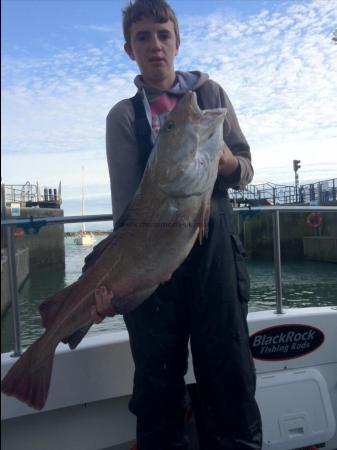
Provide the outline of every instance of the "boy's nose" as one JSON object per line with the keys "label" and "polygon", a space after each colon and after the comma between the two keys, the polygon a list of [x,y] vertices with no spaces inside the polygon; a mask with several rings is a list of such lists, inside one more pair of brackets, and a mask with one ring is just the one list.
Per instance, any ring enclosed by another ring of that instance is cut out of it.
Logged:
{"label": "boy's nose", "polygon": [[161,44],[160,40],[157,35],[153,35],[151,38],[150,42],[151,50],[157,51],[161,50]]}

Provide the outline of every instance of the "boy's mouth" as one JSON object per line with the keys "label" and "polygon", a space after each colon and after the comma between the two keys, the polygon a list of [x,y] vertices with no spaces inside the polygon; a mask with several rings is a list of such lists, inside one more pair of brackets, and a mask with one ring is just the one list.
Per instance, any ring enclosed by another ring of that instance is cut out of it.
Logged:
{"label": "boy's mouth", "polygon": [[149,62],[152,63],[154,63],[165,62],[165,58],[161,57],[151,57],[153,58],[149,58]]}

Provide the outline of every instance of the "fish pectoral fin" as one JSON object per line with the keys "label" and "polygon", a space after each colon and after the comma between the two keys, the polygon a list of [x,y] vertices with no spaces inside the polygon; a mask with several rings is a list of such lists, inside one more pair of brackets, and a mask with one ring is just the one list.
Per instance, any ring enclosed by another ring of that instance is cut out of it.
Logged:
{"label": "fish pectoral fin", "polygon": [[42,319],[42,324],[46,329],[53,323],[54,319],[65,302],[70,300],[72,294],[74,289],[78,286],[78,282],[76,282],[53,295],[48,298],[39,305],[39,311],[41,315]]}
{"label": "fish pectoral fin", "polygon": [[211,183],[210,170],[209,172],[208,167],[211,163],[210,159],[200,158],[194,158],[188,165],[184,167],[182,174],[179,178],[175,179],[174,183],[169,181],[167,182],[159,182],[158,185],[159,189],[167,194],[171,197],[186,198],[186,197],[203,195],[210,187]]}
{"label": "fish pectoral fin", "polygon": [[208,226],[210,215],[210,204],[208,201],[203,207],[200,217],[199,234],[199,243],[201,244],[204,237],[207,239],[208,235]]}
{"label": "fish pectoral fin", "polygon": [[82,327],[75,332],[70,336],[62,340],[63,343],[68,344],[71,350],[75,349],[82,340],[89,330],[93,323],[94,322],[90,322],[90,323]]}

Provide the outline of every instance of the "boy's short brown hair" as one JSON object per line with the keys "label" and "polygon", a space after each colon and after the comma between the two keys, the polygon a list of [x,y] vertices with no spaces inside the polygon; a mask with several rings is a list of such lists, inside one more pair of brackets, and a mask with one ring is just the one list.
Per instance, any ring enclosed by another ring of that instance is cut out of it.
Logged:
{"label": "boy's short brown hair", "polygon": [[135,0],[130,2],[123,10],[123,30],[125,41],[128,45],[131,45],[130,39],[131,41],[130,29],[132,24],[143,19],[143,18],[148,17],[154,18],[158,23],[164,23],[170,20],[173,21],[177,44],[180,45],[180,38],[178,21],[175,13],[169,4],[164,0]]}

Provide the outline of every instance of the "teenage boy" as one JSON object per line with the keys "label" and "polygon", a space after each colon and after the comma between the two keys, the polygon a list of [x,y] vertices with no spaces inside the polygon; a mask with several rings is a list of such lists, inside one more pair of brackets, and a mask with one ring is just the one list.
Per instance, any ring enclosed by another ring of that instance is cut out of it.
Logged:
{"label": "teenage boy", "polygon": [[[253,174],[249,147],[242,133],[232,106],[227,96],[220,86],[200,72],[175,72],[174,61],[180,46],[178,22],[174,12],[164,0],[134,0],[123,10],[123,25],[125,41],[125,50],[130,58],[138,64],[140,74],[135,80],[138,91],[135,97],[121,101],[113,107],[107,118],[107,156],[110,175],[112,202],[115,226],[134,195],[142,177],[146,162],[159,130],[167,115],[188,90],[196,91],[200,108],[226,107],[228,111],[224,131],[223,153],[219,167],[219,173],[212,198],[208,237],[202,244],[197,242],[186,260],[169,281],[159,287],[155,293],[134,311],[124,316],[130,339],[130,344],[135,365],[134,390],[129,409],[137,416],[137,450],[161,450],[188,449],[188,444],[185,432],[186,402],[186,390],[184,379],[187,369],[188,342],[190,338],[194,370],[205,423],[201,448],[209,450],[261,449],[261,417],[255,399],[255,371],[248,344],[247,305],[249,294],[249,279],[244,263],[242,247],[233,230],[232,213],[226,188],[246,185],[251,181]],[[103,317],[112,313],[111,306],[112,293],[108,293],[103,285],[96,293],[96,308],[91,315],[98,324]]]}

